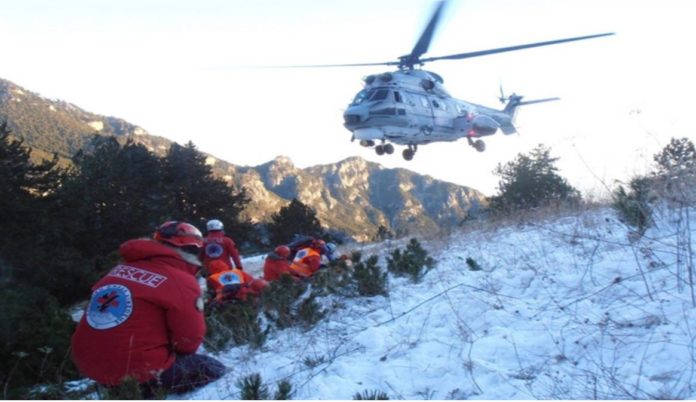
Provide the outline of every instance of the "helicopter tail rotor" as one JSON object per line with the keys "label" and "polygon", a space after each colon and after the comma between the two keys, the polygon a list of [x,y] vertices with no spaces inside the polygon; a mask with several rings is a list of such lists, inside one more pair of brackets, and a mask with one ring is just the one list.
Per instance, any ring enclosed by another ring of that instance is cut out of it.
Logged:
{"label": "helicopter tail rotor", "polygon": [[[499,88],[500,94],[498,98],[501,103],[506,105],[504,112],[511,108],[519,106],[523,104],[528,104],[525,102],[521,102],[523,95],[518,95],[514,92],[509,95],[505,95],[503,88],[501,83]],[[530,102],[536,102],[535,100]]]}
{"label": "helicopter tail rotor", "polygon": [[504,93],[502,84],[500,84],[499,87],[500,95],[498,98],[501,103],[501,104],[505,104],[507,100],[507,98]]}

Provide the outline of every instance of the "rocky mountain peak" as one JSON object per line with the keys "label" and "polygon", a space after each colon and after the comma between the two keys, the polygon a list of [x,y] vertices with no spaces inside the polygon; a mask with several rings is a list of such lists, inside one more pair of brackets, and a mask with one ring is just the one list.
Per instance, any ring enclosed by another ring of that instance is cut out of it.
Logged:
{"label": "rocky mountain peak", "polygon": [[290,157],[283,155],[277,155],[273,160],[268,163],[270,163],[281,166],[292,168],[294,168],[294,165]]}

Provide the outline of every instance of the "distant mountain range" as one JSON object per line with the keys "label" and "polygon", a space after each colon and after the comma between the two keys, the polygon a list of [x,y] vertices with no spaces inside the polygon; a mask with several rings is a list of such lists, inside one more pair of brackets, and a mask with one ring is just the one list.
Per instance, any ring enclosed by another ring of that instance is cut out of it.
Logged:
{"label": "distant mountain range", "polygon": [[[369,240],[381,225],[397,233],[420,233],[452,228],[460,224],[466,217],[476,214],[487,202],[483,194],[473,189],[438,180],[403,169],[389,169],[357,157],[352,157],[336,163],[298,169],[288,157],[280,156],[264,164],[252,167],[235,165],[208,155],[207,163],[212,166],[214,173],[236,186],[245,187],[252,200],[245,213],[253,222],[264,222],[294,197],[315,209],[322,224],[333,230],[341,231],[359,240]],[[47,158],[56,152],[66,164],[72,155],[84,146],[95,133],[133,139],[159,155],[163,155],[172,143],[165,138],[152,135],[142,128],[118,118],[93,114],[67,102],[47,99],[0,78],[0,122],[6,121],[15,136],[24,139],[26,145],[32,148],[34,159]]]}

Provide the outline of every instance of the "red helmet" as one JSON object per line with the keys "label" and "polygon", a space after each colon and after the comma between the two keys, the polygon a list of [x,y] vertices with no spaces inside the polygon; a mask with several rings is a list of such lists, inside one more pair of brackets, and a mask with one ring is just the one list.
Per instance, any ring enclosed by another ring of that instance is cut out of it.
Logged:
{"label": "red helmet", "polygon": [[325,248],[326,244],[324,240],[318,239],[313,242],[311,247],[317,249],[317,250],[321,250]]}
{"label": "red helmet", "polygon": [[274,251],[275,253],[276,254],[281,257],[286,258],[290,255],[290,249],[289,247],[285,245],[281,245],[281,246],[276,247]]}
{"label": "red helmet", "polygon": [[159,226],[154,235],[154,239],[180,248],[194,249],[192,248],[202,249],[204,242],[201,232],[194,226],[188,223],[175,221],[168,221]]}

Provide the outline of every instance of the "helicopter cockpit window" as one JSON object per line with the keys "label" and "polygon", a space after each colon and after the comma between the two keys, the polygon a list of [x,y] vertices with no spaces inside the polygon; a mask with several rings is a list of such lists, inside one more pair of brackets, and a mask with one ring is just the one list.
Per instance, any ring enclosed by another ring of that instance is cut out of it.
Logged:
{"label": "helicopter cockpit window", "polygon": [[364,101],[368,99],[371,92],[366,90],[361,90],[354,98],[352,104],[353,105],[357,105],[364,102]]}
{"label": "helicopter cockpit window", "polygon": [[378,89],[370,97],[369,100],[373,101],[377,101],[386,99],[388,95],[389,91],[385,89]]}
{"label": "helicopter cockpit window", "polygon": [[367,101],[378,101],[385,100],[389,94],[389,91],[386,89],[372,89],[368,90],[362,90],[355,96],[353,100],[352,105],[357,105]]}

